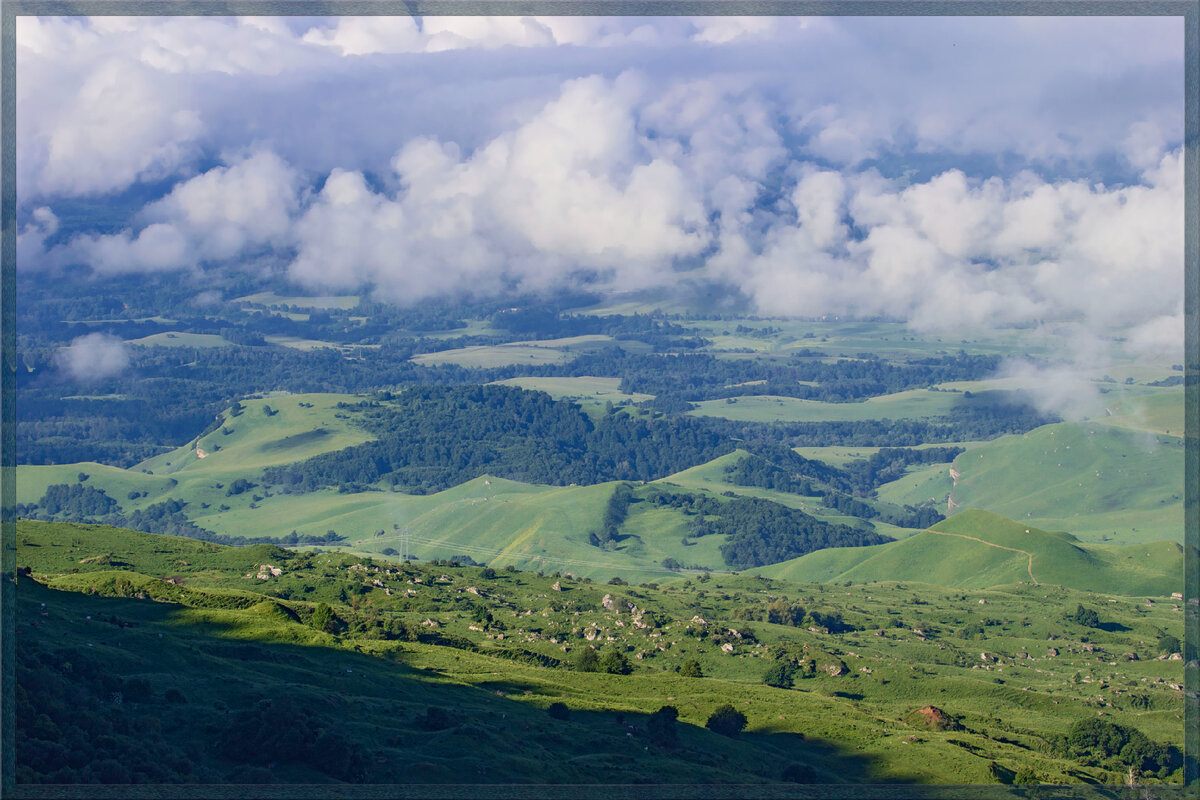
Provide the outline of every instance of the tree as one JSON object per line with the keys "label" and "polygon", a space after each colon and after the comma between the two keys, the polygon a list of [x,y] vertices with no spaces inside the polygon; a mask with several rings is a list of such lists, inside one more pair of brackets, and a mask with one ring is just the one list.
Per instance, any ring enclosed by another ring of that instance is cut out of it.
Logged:
{"label": "tree", "polygon": [[735,737],[747,726],[747,719],[745,715],[729,704],[724,704],[715,710],[706,721],[706,727],[716,733],[730,737]]}
{"label": "tree", "polygon": [[629,661],[624,654],[616,650],[608,650],[600,660],[600,666],[604,672],[611,674],[626,675],[632,673],[632,667]]}
{"label": "tree", "polygon": [[566,720],[570,718],[570,710],[563,702],[555,702],[548,707],[547,712],[550,717],[560,720]]}
{"label": "tree", "polygon": [[700,663],[695,659],[689,659],[683,663],[680,669],[679,674],[684,677],[700,678],[704,678]]}
{"label": "tree", "polygon": [[647,722],[647,727],[651,740],[659,746],[671,746],[677,742],[676,722],[678,717],[678,710],[673,706],[664,706],[651,714]]}
{"label": "tree", "polygon": [[328,604],[323,602],[318,605],[311,618],[310,623],[316,629],[329,633],[334,633],[338,628],[340,621]]}
{"label": "tree", "polygon": [[1177,637],[1170,635],[1164,635],[1158,640],[1157,647],[1159,652],[1168,654],[1181,653],[1181,645],[1180,641]]}
{"label": "tree", "polygon": [[599,658],[595,650],[590,647],[584,647],[580,651],[575,660],[575,670],[583,672],[596,672],[600,671],[600,663]]}
{"label": "tree", "polygon": [[796,668],[793,663],[780,661],[769,667],[763,677],[763,682],[767,685],[779,688],[788,689],[792,687]]}
{"label": "tree", "polygon": [[1098,628],[1100,624],[1097,612],[1091,609],[1086,608],[1079,604],[1071,619],[1078,624],[1091,628]]}

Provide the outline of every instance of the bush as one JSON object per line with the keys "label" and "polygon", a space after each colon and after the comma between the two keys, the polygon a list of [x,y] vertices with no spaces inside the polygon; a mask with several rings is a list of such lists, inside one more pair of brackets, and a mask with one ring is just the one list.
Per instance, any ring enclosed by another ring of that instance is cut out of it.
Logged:
{"label": "bush", "polygon": [[786,662],[779,662],[768,668],[762,679],[764,684],[778,688],[789,689],[793,686],[796,668],[794,664]]}
{"label": "bush", "polygon": [[1181,645],[1180,641],[1177,637],[1170,635],[1164,635],[1158,641],[1157,646],[1158,652],[1168,654],[1181,653]]}
{"label": "bush", "polygon": [[700,663],[695,659],[689,659],[682,664],[679,674],[684,677],[702,678],[704,677]]}
{"label": "bush", "polygon": [[1071,619],[1078,624],[1091,628],[1098,628],[1100,624],[1097,612],[1091,609],[1086,608],[1079,604]]}
{"label": "bush", "polygon": [[745,715],[729,704],[725,704],[715,710],[706,721],[706,728],[716,733],[730,737],[735,737],[747,726],[747,719]]}
{"label": "bush", "polygon": [[652,742],[660,746],[671,746],[677,742],[677,734],[676,723],[678,716],[678,710],[673,706],[664,706],[650,715],[647,721],[647,728]]}
{"label": "bush", "polygon": [[335,614],[330,606],[322,601],[317,607],[310,620],[312,627],[327,633],[333,633],[337,631],[340,625],[341,621]]}
{"label": "bush", "polygon": [[599,658],[595,650],[590,647],[584,647],[579,652],[575,660],[575,670],[583,672],[596,672],[600,671],[600,663]]}
{"label": "bush", "polygon": [[629,661],[624,654],[616,650],[608,650],[600,660],[600,666],[604,672],[611,674],[626,675],[632,673],[632,667]]}
{"label": "bush", "polygon": [[811,766],[794,762],[787,765],[784,769],[781,777],[783,781],[795,783],[808,784],[817,783],[817,775],[815,770]]}
{"label": "bush", "polygon": [[560,720],[568,720],[570,717],[570,710],[563,702],[555,702],[548,707],[547,712],[550,717]]}
{"label": "bush", "polygon": [[452,726],[454,721],[450,714],[445,709],[435,706],[431,706],[423,713],[418,715],[416,719],[417,726],[420,730],[431,732],[443,730]]}

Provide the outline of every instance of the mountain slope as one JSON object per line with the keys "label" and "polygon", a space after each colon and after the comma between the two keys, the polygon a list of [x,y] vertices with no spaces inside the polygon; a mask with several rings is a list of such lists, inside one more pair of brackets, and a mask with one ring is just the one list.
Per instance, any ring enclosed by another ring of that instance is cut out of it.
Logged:
{"label": "mountain slope", "polygon": [[829,549],[754,571],[759,574],[782,579],[810,582],[918,581],[960,588],[980,588],[1023,582],[1035,582],[1111,594],[1165,596],[1182,588],[1183,550],[1174,542],[1163,542],[1126,546],[1086,545],[1068,533],[1042,531],[986,511],[968,510],[947,519],[930,529],[902,540],[872,547]]}

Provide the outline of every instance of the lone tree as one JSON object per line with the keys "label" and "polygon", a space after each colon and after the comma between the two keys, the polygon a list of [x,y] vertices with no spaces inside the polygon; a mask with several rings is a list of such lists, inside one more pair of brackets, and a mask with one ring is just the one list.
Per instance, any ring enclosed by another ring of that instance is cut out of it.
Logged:
{"label": "lone tree", "polygon": [[704,676],[700,663],[695,659],[689,659],[682,664],[680,668],[679,674],[684,677],[703,678]]}
{"label": "lone tree", "polygon": [[1158,641],[1157,648],[1160,653],[1173,654],[1181,652],[1181,644],[1179,639],[1172,635],[1164,635]]}
{"label": "lone tree", "polygon": [[600,671],[600,663],[599,658],[595,650],[590,647],[584,647],[580,651],[575,660],[575,667],[577,671],[586,672],[596,672]]}
{"label": "lone tree", "polygon": [[1098,615],[1095,610],[1086,608],[1079,604],[1071,619],[1078,624],[1091,628],[1098,628],[1100,624]]}
{"label": "lone tree", "polygon": [[328,604],[322,602],[316,608],[311,618],[310,623],[316,629],[329,633],[333,633],[337,631],[341,622]]}
{"label": "lone tree", "polygon": [[706,727],[716,733],[730,737],[735,737],[747,726],[747,719],[745,715],[729,704],[724,704],[713,712],[706,722]]}
{"label": "lone tree", "polygon": [[653,743],[660,746],[671,746],[677,743],[677,737],[676,723],[678,716],[678,710],[673,706],[663,706],[648,717],[647,724],[648,732]]}
{"label": "lone tree", "polygon": [[769,667],[763,677],[763,682],[767,685],[778,688],[789,689],[793,686],[795,673],[797,668],[794,663],[781,661]]}
{"label": "lone tree", "polygon": [[600,667],[606,672],[611,674],[626,675],[632,673],[632,667],[629,661],[624,654],[616,650],[608,650],[600,660]]}

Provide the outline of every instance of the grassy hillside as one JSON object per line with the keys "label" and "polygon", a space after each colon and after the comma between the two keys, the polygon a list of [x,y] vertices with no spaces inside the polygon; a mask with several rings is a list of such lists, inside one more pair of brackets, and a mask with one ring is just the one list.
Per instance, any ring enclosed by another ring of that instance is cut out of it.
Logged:
{"label": "grassy hillside", "polygon": [[957,507],[985,509],[1047,530],[1067,530],[1087,541],[1146,542],[1168,539],[1183,542],[1183,439],[1138,432],[1087,422],[1044,426],[1021,436],[1006,436],[958,456],[953,465],[960,476],[950,495]]}
{"label": "grassy hillside", "polygon": [[759,574],[796,581],[919,581],[967,589],[1031,582],[1124,596],[1165,596],[1183,589],[1183,551],[1177,543],[1166,541],[1120,547],[1082,543],[1071,534],[1046,532],[985,511],[969,510],[955,515],[927,530],[900,541],[871,547],[829,549],[754,571]]}
{"label": "grassy hillside", "polygon": [[751,396],[699,402],[691,413],[695,415],[716,416],[733,420],[756,422],[780,421],[799,422],[852,421],[883,419],[920,419],[946,415],[962,396],[956,393],[916,389],[868,399],[862,402],[846,403],[833,403],[787,397]]}
{"label": "grassy hillside", "polygon": [[[983,783],[1009,779],[1022,768],[1044,782],[1105,782],[1118,773],[1114,764],[1091,763],[1055,749],[1055,738],[1077,720],[1105,717],[1165,743],[1178,742],[1181,662],[1158,659],[1154,643],[1164,631],[1181,635],[1182,615],[1167,603],[1152,604],[1042,586],[965,594],[928,585],[812,586],[735,575],[659,586],[601,585],[554,575],[296,553],[265,546],[235,548],[93,526],[20,522],[17,563],[33,573],[19,581],[18,705],[35,703],[47,721],[18,708],[18,763],[22,781],[195,782],[335,781],[456,783],[778,782],[787,773],[804,782]],[[625,652],[630,675],[581,671],[573,666],[580,651]],[[703,729],[709,714],[728,702],[747,716],[746,732],[734,739]],[[679,709],[673,743],[654,733],[647,715],[665,704]],[[1097,609],[1106,629],[1082,628],[1067,617],[1081,603]],[[916,712],[932,705],[957,722],[958,729],[931,730]],[[835,633],[795,617],[780,625],[771,608],[840,621]],[[790,689],[762,683],[769,667],[796,663]],[[54,758],[55,742],[74,740],[74,759]],[[677,670],[694,659],[703,677],[687,677]],[[565,704],[565,719],[547,713],[552,702]],[[55,694],[70,681],[74,705]],[[103,749],[88,742],[106,729]]]}

